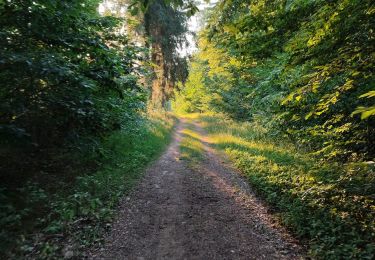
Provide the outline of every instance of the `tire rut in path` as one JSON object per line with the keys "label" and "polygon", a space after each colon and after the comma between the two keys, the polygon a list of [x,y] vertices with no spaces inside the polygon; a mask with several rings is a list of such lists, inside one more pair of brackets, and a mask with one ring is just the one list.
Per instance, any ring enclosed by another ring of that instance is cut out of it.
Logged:
{"label": "tire rut in path", "polygon": [[[218,155],[209,145],[205,137],[200,140],[204,144],[205,156],[201,163],[192,167],[188,167],[186,162],[180,160],[179,144],[183,136],[182,132],[187,123],[182,119],[175,131],[172,142],[165,153],[152,165],[148,169],[143,179],[131,195],[123,200],[120,205],[119,212],[112,229],[105,239],[104,247],[91,250],[88,258],[93,259],[245,259],[301,259],[300,250],[296,243],[283,228],[278,225],[267,212],[267,208],[255,197],[250,188],[239,176],[235,169],[225,162],[222,155]],[[195,123],[195,127],[201,136],[205,136],[204,131]]]}

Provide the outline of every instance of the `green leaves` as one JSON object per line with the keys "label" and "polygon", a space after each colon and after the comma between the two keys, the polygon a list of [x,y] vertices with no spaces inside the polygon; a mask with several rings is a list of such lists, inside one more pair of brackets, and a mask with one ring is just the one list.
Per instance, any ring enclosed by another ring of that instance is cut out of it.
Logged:
{"label": "green leaves", "polygon": [[[203,111],[220,111],[243,123],[239,123],[220,116],[215,117],[203,116],[204,124],[212,135],[213,142],[225,151],[257,190],[261,194],[281,211],[284,223],[291,227],[297,234],[310,240],[310,254],[316,258],[371,258],[375,249],[372,242],[374,238],[374,184],[374,170],[373,166],[375,134],[374,78],[373,71],[374,64],[373,19],[368,16],[374,9],[369,1],[221,1],[210,14],[207,26],[200,36],[200,51],[194,58],[187,83],[176,96],[176,103],[189,112],[198,111],[203,100],[210,99]],[[280,148],[288,150],[281,153]]]}
{"label": "green leaves", "polygon": [[[82,0],[73,2],[67,1],[52,2],[45,0],[37,1],[9,1],[4,4],[0,21],[1,27],[1,58],[2,69],[0,76],[5,83],[0,93],[1,105],[1,123],[6,124],[11,123],[22,128],[31,136],[32,142],[47,146],[57,142],[64,143],[66,138],[73,133],[102,135],[111,130],[122,115],[113,113],[106,106],[106,99],[110,98],[119,99],[128,112],[134,116],[138,113],[139,106],[130,103],[144,102],[138,98],[132,98],[124,99],[124,91],[134,90],[134,96],[139,97],[138,93],[142,92],[137,83],[137,77],[129,75],[137,73],[137,69],[132,63],[137,59],[137,49],[126,42],[126,36],[120,36],[114,32],[119,20],[112,17],[99,17],[96,11],[96,1],[90,1]],[[50,135],[50,139],[40,137]],[[90,104],[83,101],[90,99]]]}
{"label": "green leaves", "polygon": [[[52,190],[64,189],[70,185],[61,187],[59,182],[71,185],[77,175],[94,171],[101,162],[99,149],[104,138],[119,130],[125,130],[129,133],[138,131],[141,112],[145,111],[146,91],[139,83],[139,79],[145,73],[146,69],[135,64],[141,56],[141,48],[131,45],[124,34],[117,33],[122,20],[111,17],[101,17],[97,12],[98,0],[57,1],[49,0],[14,0],[0,2],[0,79],[2,83],[0,91],[0,137],[1,193],[24,186],[29,187],[27,180],[39,181],[39,187],[48,187]],[[19,248],[22,240],[30,240],[28,233],[39,225],[45,228],[44,232],[57,233],[70,221],[80,214],[93,215],[97,213],[100,203],[85,193],[77,192],[76,205],[73,198],[60,197],[73,203],[69,204],[60,203],[58,207],[67,206],[66,210],[42,203],[56,198],[41,197],[42,193],[29,189],[13,199],[8,198],[7,205],[17,205],[14,210],[5,211],[14,222],[5,233],[1,232],[1,254],[8,252],[8,248]],[[51,221],[56,218],[56,211],[61,214],[61,218],[50,226],[45,225],[48,213]],[[55,253],[54,248],[46,245],[43,258]],[[30,230],[24,228],[25,218],[31,221],[26,223]],[[80,168],[73,170],[77,166],[86,169],[80,173]],[[29,201],[35,197],[39,203]],[[2,214],[0,221],[7,220]],[[42,223],[36,221],[40,217]],[[21,240],[21,234],[26,236]],[[84,206],[81,202],[88,202]]]}
{"label": "green leaves", "polygon": [[357,107],[357,108],[352,114],[352,115],[361,114],[361,120],[366,119],[371,116],[375,115],[375,106],[371,106],[373,107]]}
{"label": "green leaves", "polygon": [[[34,257],[43,258],[63,258],[61,250],[65,245],[61,240],[68,239],[80,247],[75,252],[98,242],[103,236],[112,218],[118,202],[124,195],[128,193],[140,177],[144,169],[153,158],[161,152],[168,143],[173,125],[173,119],[162,114],[152,114],[153,119],[143,118],[138,122],[132,124],[128,129],[116,131],[106,138],[100,145],[102,158],[98,159],[95,151],[75,153],[76,159],[80,161],[79,168],[73,169],[74,173],[60,173],[56,176],[50,173],[40,176],[37,182],[27,182],[20,188],[14,191],[7,189],[0,188],[0,225],[2,229],[0,233],[1,243],[0,242],[1,255],[16,259],[32,253]],[[95,156],[97,164],[100,160],[101,167],[93,169],[90,165],[96,162],[92,159],[88,161],[89,165],[82,164],[89,156]],[[68,176],[73,179],[68,181],[64,179]],[[81,145],[81,149],[85,148]]]}
{"label": "green leaves", "polygon": [[370,91],[366,93],[359,96],[359,98],[368,98],[375,97],[375,91]]}
{"label": "green leaves", "polygon": [[[213,144],[225,152],[259,194],[275,207],[278,216],[281,216],[282,223],[290,227],[293,232],[299,236],[307,239],[311,256],[319,259],[354,258],[366,259],[371,258],[375,250],[373,242],[375,226],[373,216],[375,212],[375,201],[373,195],[375,191],[375,166],[373,162],[338,163],[332,162],[326,162],[312,158],[305,150],[305,144],[299,147],[286,140],[272,134],[273,130],[263,133],[256,122],[240,122],[228,119],[222,115],[203,115],[199,117],[206,129]],[[339,132],[345,132],[344,126]]]}
{"label": "green leaves", "polygon": [[[352,115],[361,114],[361,120],[369,118],[371,116],[375,115],[375,106],[367,107],[359,106],[361,107],[357,107],[357,108],[352,114]],[[375,97],[375,91],[370,91],[366,93],[359,96],[359,98],[371,98]]]}
{"label": "green leaves", "polygon": [[[371,159],[375,153],[369,137],[375,135],[374,122],[373,84],[374,78],[372,69],[374,65],[372,55],[374,51],[372,17],[373,7],[369,1],[351,1],[341,0],[336,2],[312,1],[236,1],[224,2],[216,6],[208,19],[207,32],[203,37],[210,41],[219,51],[223,52],[222,59],[227,55],[237,58],[243,63],[237,69],[238,78],[245,79],[243,83],[238,80],[226,83],[225,87],[217,86],[217,91],[222,97],[224,111],[238,118],[254,119],[254,115],[261,114],[267,123],[278,117],[275,131],[285,129],[295,141],[303,140],[307,141],[313,151],[327,151],[327,157],[345,159],[352,154],[361,154],[364,158]],[[348,124],[345,132],[335,132]],[[215,60],[207,55],[209,63]],[[336,151],[333,156],[332,149]]]}

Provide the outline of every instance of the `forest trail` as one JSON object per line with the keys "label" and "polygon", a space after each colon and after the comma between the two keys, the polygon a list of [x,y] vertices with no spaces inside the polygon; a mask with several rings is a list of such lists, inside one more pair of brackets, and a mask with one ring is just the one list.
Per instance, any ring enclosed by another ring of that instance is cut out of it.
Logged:
{"label": "forest trail", "polygon": [[[149,167],[143,179],[129,197],[124,198],[119,207],[119,212],[110,232],[105,239],[103,247],[91,251],[88,258],[93,259],[272,259],[301,259],[301,249],[291,237],[270,215],[266,206],[256,197],[247,184],[227,162],[223,155],[219,154],[211,148],[204,131],[198,123],[190,122],[186,119],[181,119],[174,133],[172,142],[164,154],[153,164]],[[186,134],[185,130],[189,125],[201,137],[197,139],[203,144],[204,155],[198,164],[181,159],[180,144]]]}

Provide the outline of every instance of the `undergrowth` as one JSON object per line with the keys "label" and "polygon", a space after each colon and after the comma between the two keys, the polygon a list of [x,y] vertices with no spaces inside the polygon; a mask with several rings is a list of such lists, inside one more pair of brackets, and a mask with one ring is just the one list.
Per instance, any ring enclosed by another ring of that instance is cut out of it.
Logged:
{"label": "undergrowth", "polygon": [[299,237],[307,240],[309,245],[309,256],[320,259],[372,259],[375,252],[375,201],[375,168],[373,163],[355,163],[341,164],[337,162],[329,162],[316,158],[289,142],[272,136],[265,128],[255,123],[239,123],[219,115],[201,115],[197,116],[209,134],[210,139],[217,148],[224,150],[250,183],[262,197],[275,208],[284,224],[288,227]]}
{"label": "undergrowth", "polygon": [[[142,122],[142,126],[135,131],[119,131],[106,138],[100,146],[100,168],[94,172],[76,172],[76,177],[70,182],[56,178],[52,187],[47,187],[42,184],[43,180],[29,182],[21,188],[11,191],[4,189],[0,190],[0,224],[1,228],[0,239],[0,256],[10,258],[17,258],[30,257],[39,259],[69,257],[74,256],[79,257],[84,248],[95,243],[100,243],[105,230],[110,227],[110,223],[120,198],[130,191],[142,174],[145,167],[162,151],[169,141],[174,119],[170,116],[165,114],[153,114]],[[85,161],[88,159],[78,156],[77,160]]]}

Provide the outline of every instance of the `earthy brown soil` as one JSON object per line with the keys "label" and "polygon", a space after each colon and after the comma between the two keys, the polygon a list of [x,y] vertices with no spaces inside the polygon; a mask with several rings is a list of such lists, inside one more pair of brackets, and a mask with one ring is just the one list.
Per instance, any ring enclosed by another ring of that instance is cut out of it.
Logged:
{"label": "earthy brown soil", "polygon": [[187,125],[182,119],[174,135],[172,143],[164,154],[147,171],[142,181],[130,196],[125,198],[120,206],[118,215],[111,232],[106,236],[104,247],[93,249],[90,253],[88,258],[93,259],[242,259],[302,259],[300,248],[287,232],[277,223],[269,213],[267,207],[256,197],[247,184],[229,164],[223,155],[217,153],[210,146],[203,130],[196,124],[197,131],[201,134],[205,152],[205,156],[201,163],[192,166],[180,159],[179,144],[183,136],[182,131]]}

